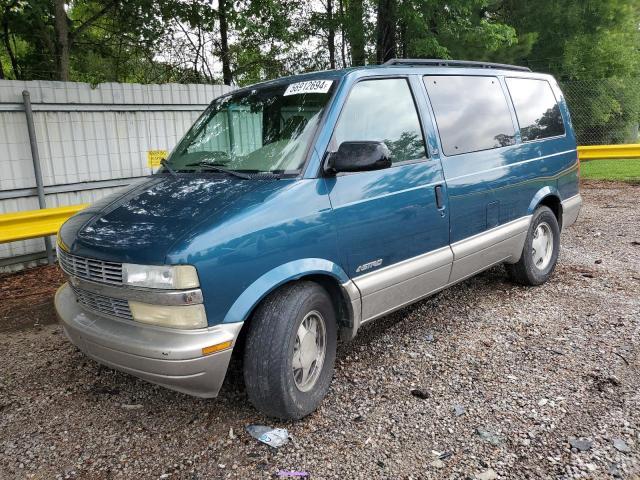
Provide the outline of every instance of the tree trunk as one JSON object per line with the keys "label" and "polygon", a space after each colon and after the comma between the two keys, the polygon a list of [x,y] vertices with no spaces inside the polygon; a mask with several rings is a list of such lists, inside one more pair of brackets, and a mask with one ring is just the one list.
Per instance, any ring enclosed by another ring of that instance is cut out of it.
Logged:
{"label": "tree trunk", "polygon": [[383,63],[388,60],[396,57],[396,0],[379,0],[378,4],[377,19],[377,30],[376,53],[376,58],[378,63]]}
{"label": "tree trunk", "polygon": [[7,52],[9,56],[13,72],[13,75],[16,80],[20,79],[19,69],[16,57],[12,47],[11,42],[9,30],[9,25],[8,14],[9,10],[15,3],[15,2],[6,6],[2,21],[3,29],[3,39]]}
{"label": "tree trunk", "polygon": [[55,0],[55,17],[54,21],[56,41],[56,63],[58,80],[63,81],[69,81],[69,66],[70,60],[69,43],[69,30],[68,19],[65,7],[65,0]]}
{"label": "tree trunk", "polygon": [[340,44],[341,52],[341,60],[342,68],[346,68],[347,64],[346,63],[345,40],[345,19],[344,4],[344,0],[338,0],[339,4],[340,31],[341,35],[341,46]]}
{"label": "tree trunk", "polygon": [[349,0],[347,7],[348,11],[348,15],[347,34],[350,46],[351,54],[351,62],[352,66],[360,66],[365,64],[365,42],[363,20],[363,0]]}
{"label": "tree trunk", "polygon": [[408,56],[407,51],[408,53],[407,38],[407,26],[405,21],[400,21],[400,54],[401,58],[407,58]]}
{"label": "tree trunk", "polygon": [[219,0],[218,13],[220,25],[220,58],[222,63],[223,77],[223,83],[226,85],[231,85],[232,81],[232,75],[230,65],[230,59],[228,43],[228,20],[227,16],[228,12],[228,7],[232,8],[232,5],[228,5],[227,0]]}
{"label": "tree trunk", "polygon": [[335,54],[335,30],[333,14],[333,4],[332,0],[327,0],[327,8],[326,8],[328,28],[328,47],[329,55],[330,69],[336,69]]}

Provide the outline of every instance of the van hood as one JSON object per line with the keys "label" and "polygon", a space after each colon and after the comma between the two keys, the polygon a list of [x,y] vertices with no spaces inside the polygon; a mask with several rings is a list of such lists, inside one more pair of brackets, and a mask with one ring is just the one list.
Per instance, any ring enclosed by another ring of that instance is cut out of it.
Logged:
{"label": "van hood", "polygon": [[243,203],[250,204],[263,199],[263,194],[253,199],[249,194],[256,189],[272,191],[280,181],[275,179],[246,180],[218,174],[205,173],[201,174],[156,175],[142,183],[130,186],[124,191],[102,200],[69,219],[60,229],[59,241],[70,253],[110,261],[146,264],[162,264],[173,245],[208,218],[233,204]]}

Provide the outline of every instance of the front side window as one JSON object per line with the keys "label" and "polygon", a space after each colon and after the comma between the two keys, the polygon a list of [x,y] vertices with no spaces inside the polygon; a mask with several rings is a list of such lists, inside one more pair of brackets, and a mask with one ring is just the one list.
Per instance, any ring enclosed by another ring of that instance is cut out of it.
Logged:
{"label": "front side window", "polygon": [[517,117],[523,142],[546,138],[563,135],[565,131],[561,113],[554,94],[548,82],[544,80],[517,78],[507,78],[506,83],[513,102]]}
{"label": "front side window", "polygon": [[507,100],[497,78],[485,76],[424,76],[424,82],[434,111],[444,153],[448,156],[483,150],[498,148],[515,144],[515,132]]}
{"label": "front side window", "polygon": [[392,163],[398,163],[426,159],[426,150],[418,115],[408,83],[405,79],[379,79],[361,81],[353,87],[343,108],[334,132],[334,143],[336,148],[344,141],[380,141],[385,143],[390,150]]}
{"label": "front side window", "polygon": [[232,94],[217,99],[191,128],[168,159],[169,166],[176,171],[196,171],[210,167],[222,167],[228,170],[250,173],[273,173],[292,174],[299,173],[304,163],[307,151],[323,111],[328,102],[334,86],[332,80],[317,80],[269,87],[261,87]]}

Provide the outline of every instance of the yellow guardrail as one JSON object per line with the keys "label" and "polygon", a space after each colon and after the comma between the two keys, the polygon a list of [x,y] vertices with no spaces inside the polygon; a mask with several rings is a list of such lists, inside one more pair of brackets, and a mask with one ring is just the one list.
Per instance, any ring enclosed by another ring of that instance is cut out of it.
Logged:
{"label": "yellow guardrail", "polygon": [[640,144],[622,144],[620,145],[604,145],[582,146],[578,146],[578,155],[581,160],[610,159],[640,158]]}
{"label": "yellow guardrail", "polygon": [[70,206],[27,211],[5,214],[0,214],[0,243],[22,240],[56,234],[61,226],[69,217],[88,206],[88,204],[82,204]]}

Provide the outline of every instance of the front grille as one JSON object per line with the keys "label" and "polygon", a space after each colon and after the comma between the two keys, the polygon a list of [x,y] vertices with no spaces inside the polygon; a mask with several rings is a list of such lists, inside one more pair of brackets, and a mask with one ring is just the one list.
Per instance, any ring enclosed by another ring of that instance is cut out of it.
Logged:
{"label": "front grille", "polygon": [[118,285],[123,284],[122,273],[122,264],[113,262],[107,262],[100,260],[73,255],[65,251],[61,248],[58,248],[58,259],[61,267],[67,274],[84,279],[96,282]]}
{"label": "front grille", "polygon": [[98,313],[104,314],[129,320],[133,320],[133,318],[127,300],[109,297],[96,294],[94,293],[71,286],[79,303],[88,309]]}

